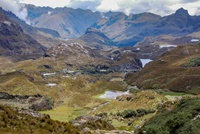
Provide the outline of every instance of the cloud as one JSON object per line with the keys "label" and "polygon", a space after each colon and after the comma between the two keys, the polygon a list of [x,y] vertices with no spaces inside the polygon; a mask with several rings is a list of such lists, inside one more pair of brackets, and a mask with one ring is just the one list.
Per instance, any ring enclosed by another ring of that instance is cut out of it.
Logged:
{"label": "cloud", "polygon": [[200,2],[199,0],[198,1],[196,0],[197,1],[193,0],[191,3],[187,2],[189,3],[184,3],[183,0],[182,1],[182,2],[174,4],[170,6],[171,10],[176,10],[181,7],[184,7],[182,8],[187,9],[190,15],[199,15],[196,13],[198,13]]}
{"label": "cloud", "polygon": [[104,12],[109,11],[119,11],[124,12],[127,14],[131,13],[136,14],[144,12],[150,12],[164,16],[173,13],[178,9],[182,7],[188,10],[191,15],[194,15],[197,11],[200,0],[151,0],[48,0],[48,3],[47,0],[20,0],[24,3],[35,4],[33,5],[40,6],[49,6],[54,8],[57,7],[63,7],[65,6],[75,8],[90,9],[94,11],[100,11]]}
{"label": "cloud", "polygon": [[136,14],[144,12],[150,12],[158,14],[159,13],[160,15],[164,15],[168,14],[172,12],[168,6],[170,3],[171,5],[170,0],[166,1],[159,1],[159,2],[156,0],[122,0],[102,0],[102,4],[97,7],[97,10],[104,11],[121,11],[126,13],[127,14],[131,13]]}
{"label": "cloud", "polygon": [[0,0],[0,8],[1,6],[4,10],[9,11],[11,11],[13,13],[19,18],[25,21],[28,21],[26,20],[27,14],[27,10],[22,3],[21,5],[17,2],[19,1],[9,0]]}
{"label": "cloud", "polygon": [[200,0],[180,0],[180,3],[187,3],[198,2]]}
{"label": "cloud", "polygon": [[94,11],[97,9],[95,8],[101,4],[101,0],[71,0],[67,6],[77,9],[77,8],[86,9],[90,9]]}
{"label": "cloud", "polygon": [[69,5],[70,1],[71,0],[21,0],[21,3],[25,3],[32,4],[38,6],[48,6],[53,8],[60,7],[64,7],[68,5]]}
{"label": "cloud", "polygon": [[200,8],[199,6],[195,12],[196,15],[200,15]]}

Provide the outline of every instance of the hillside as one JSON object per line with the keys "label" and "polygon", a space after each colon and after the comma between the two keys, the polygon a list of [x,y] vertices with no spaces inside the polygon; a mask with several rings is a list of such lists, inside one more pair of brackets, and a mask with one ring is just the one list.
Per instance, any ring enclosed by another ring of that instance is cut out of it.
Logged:
{"label": "hillside", "polygon": [[199,128],[198,128],[200,123],[199,116],[199,111],[200,107],[199,102],[199,98],[196,98],[192,99],[183,99],[174,109],[170,110],[168,110],[164,108],[162,109],[163,111],[146,123],[145,124],[142,128],[143,130],[141,131],[147,131],[144,133],[151,134],[159,134],[168,133],[172,134],[176,133],[179,134],[192,133],[196,134],[200,133]]}
{"label": "hillside", "polygon": [[2,9],[0,9],[0,50],[1,56],[10,56],[14,59],[16,60],[29,59],[35,59],[39,57],[41,57],[45,55],[45,48],[30,36],[24,33],[20,25],[8,18],[4,13]]}
{"label": "hillside", "polygon": [[85,33],[85,34],[80,37],[79,39],[80,39],[85,42],[86,45],[91,47],[95,49],[102,49],[107,46],[108,47],[117,45],[114,42],[102,33],[101,34],[100,30],[93,28],[88,28]]}
{"label": "hillside", "polygon": [[17,134],[24,133],[31,133],[40,134],[47,133],[45,134],[56,133],[75,134],[75,133],[86,134],[91,134],[88,132],[81,132],[81,129],[77,127],[75,127],[71,124],[67,123],[63,123],[50,119],[48,115],[36,115],[39,117],[34,117],[30,115],[35,113],[33,112],[28,112],[21,110],[13,110],[12,108],[5,106],[0,105],[0,124],[1,124],[0,128],[0,132],[1,134],[6,133],[13,133]]}
{"label": "hillside", "polygon": [[135,74],[131,74],[127,75],[127,81],[131,84],[136,85],[140,88],[145,90],[146,89],[165,89],[173,91],[182,92],[187,92],[191,93],[198,94],[200,93],[199,86],[200,88],[200,77],[198,71],[199,73],[199,57],[200,45],[198,44],[196,45],[188,45],[180,46],[174,49],[163,54],[161,57],[145,66],[145,68]]}

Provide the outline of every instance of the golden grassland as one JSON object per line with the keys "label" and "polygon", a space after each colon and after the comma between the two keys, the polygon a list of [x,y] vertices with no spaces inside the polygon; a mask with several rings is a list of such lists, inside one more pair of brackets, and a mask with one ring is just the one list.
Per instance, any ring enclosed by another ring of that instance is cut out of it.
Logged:
{"label": "golden grassland", "polygon": [[[120,117],[112,116],[119,112],[123,112],[125,110],[130,110],[144,109],[149,110],[156,109],[159,103],[163,103],[169,101],[165,96],[170,94],[165,92],[166,94],[153,91],[149,90],[141,91],[130,94],[134,101],[121,101],[113,99],[102,99],[98,97],[106,91],[126,91],[128,87],[127,83],[123,81],[110,81],[111,77],[112,78],[124,77],[124,75],[118,73],[114,73],[98,75],[89,75],[85,74],[71,75],[67,75],[69,77],[62,77],[66,75],[64,74],[61,73],[62,69],[66,67],[66,63],[59,61],[55,62],[52,58],[42,58],[35,60],[31,60],[23,61],[16,63],[2,58],[1,60],[5,62],[0,68],[1,72],[0,77],[0,91],[6,92],[10,94],[19,95],[33,95],[38,94],[49,97],[56,103],[53,109],[48,111],[44,111],[41,113],[50,114],[51,119],[64,122],[67,122],[72,120],[79,116],[86,115],[97,115],[103,113],[107,113],[109,116],[105,119],[107,120],[118,129],[124,129],[133,130],[133,127],[137,125],[141,126],[147,120],[154,116],[154,114],[150,114],[134,119],[130,119],[120,120]],[[45,77],[41,74],[46,73],[53,73],[56,72],[56,75]],[[51,87],[45,85],[49,83],[54,83],[58,85]],[[154,79],[158,81],[162,81],[162,76]],[[69,69],[75,70],[79,67],[74,66]],[[169,83],[173,81],[173,79],[168,78]],[[48,64],[50,68],[43,67]],[[149,78],[153,76],[153,74],[149,74]],[[131,122],[131,126],[127,125]],[[143,81],[143,83],[148,82],[148,81]]]}

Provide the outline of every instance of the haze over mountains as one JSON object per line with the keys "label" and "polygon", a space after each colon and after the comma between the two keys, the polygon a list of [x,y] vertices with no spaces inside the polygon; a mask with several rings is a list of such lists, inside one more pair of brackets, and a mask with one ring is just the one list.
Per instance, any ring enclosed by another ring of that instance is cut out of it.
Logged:
{"label": "haze over mountains", "polygon": [[150,13],[132,14],[128,16],[121,12],[109,12],[105,13],[95,12],[88,10],[65,8],[55,8],[55,9],[48,7],[35,7],[32,5],[27,6],[28,13],[28,17],[31,21],[33,26],[44,28],[48,28],[54,30],[58,32],[62,38],[66,38],[66,39],[79,37],[85,33],[88,27],[92,27],[98,29],[109,38],[118,46],[131,46],[135,45],[147,37],[156,37],[162,35],[168,35],[172,36],[179,37],[185,36],[195,32],[199,32],[200,28],[199,24],[200,16],[190,16],[187,10],[181,8],[174,13],[168,16],[162,17],[158,15]]}

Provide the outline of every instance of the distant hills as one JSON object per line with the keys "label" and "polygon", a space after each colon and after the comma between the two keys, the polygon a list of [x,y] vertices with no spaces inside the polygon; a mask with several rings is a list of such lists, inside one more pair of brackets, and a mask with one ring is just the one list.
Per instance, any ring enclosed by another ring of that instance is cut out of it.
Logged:
{"label": "distant hills", "polygon": [[100,13],[98,12],[92,12],[91,10],[75,9],[65,7],[63,8],[55,8],[55,9],[48,7],[37,7],[33,5],[27,5],[28,17],[28,18],[31,22],[32,26],[35,26],[41,28],[46,28],[54,30],[58,32],[62,38],[66,38],[66,39],[79,37],[84,34],[87,28],[98,21],[102,18]]}
{"label": "distant hills", "polygon": [[104,18],[93,26],[94,27],[100,29],[107,36],[115,42],[116,42],[118,46],[132,46],[143,40],[144,38],[149,37],[154,37],[162,35],[170,35],[178,37],[187,35],[191,33],[196,32],[200,30],[200,17],[198,16],[191,16],[189,15],[187,10],[180,8],[175,13],[168,16],[162,17],[154,14],[148,13],[144,13],[133,15],[135,14],[131,14],[128,16],[123,13],[120,13],[112,15],[108,18]]}
{"label": "distant hills", "polygon": [[178,9],[175,13],[168,16],[161,17],[161,16],[155,14],[149,13],[133,14],[127,15],[121,12],[108,12],[104,13],[96,12],[92,12],[91,10],[75,9],[64,7],[66,8],[55,8],[55,9],[48,7],[38,7],[31,5],[27,5],[28,13],[28,19],[32,22],[32,26],[35,26],[41,28],[47,28],[58,32],[61,37],[66,39],[73,38],[77,38],[83,36],[87,40],[92,39],[88,36],[83,35],[85,34],[89,35],[87,30],[89,27],[97,29],[114,42],[116,46],[133,46],[144,40],[145,38],[150,37],[154,38],[154,37],[167,35],[179,38],[187,35],[191,36],[192,33],[200,32],[200,16],[192,16],[188,14],[188,11],[182,8]]}

